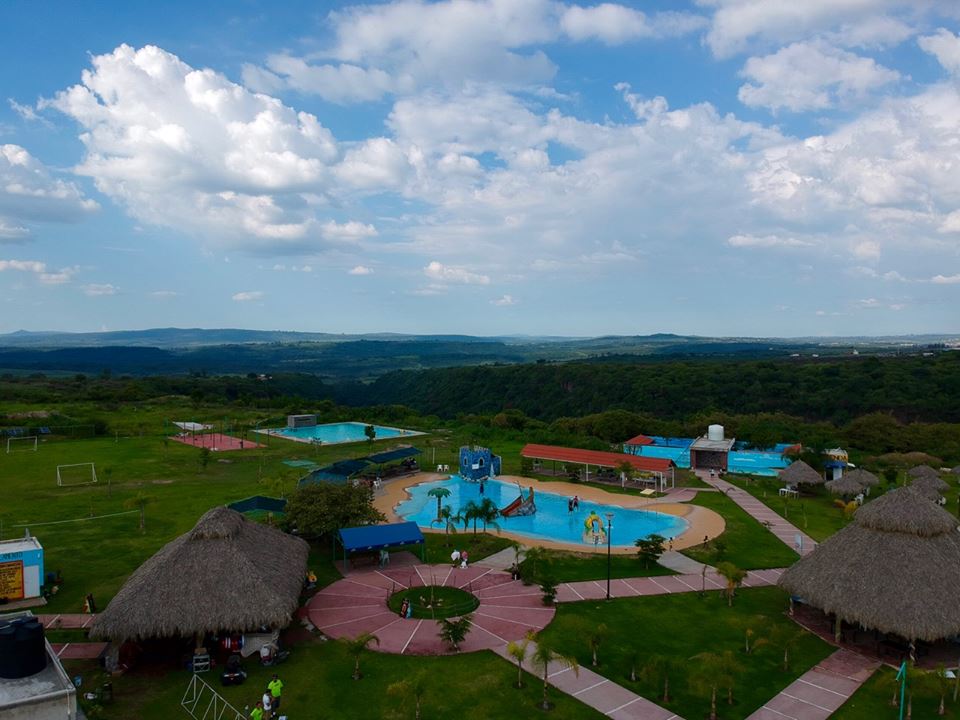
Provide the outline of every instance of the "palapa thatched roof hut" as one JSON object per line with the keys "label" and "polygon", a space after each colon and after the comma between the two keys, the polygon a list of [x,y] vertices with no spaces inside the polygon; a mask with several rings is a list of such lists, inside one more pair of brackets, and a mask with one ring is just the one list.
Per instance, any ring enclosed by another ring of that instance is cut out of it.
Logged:
{"label": "palapa thatched roof hut", "polygon": [[192,530],[168,543],[134,572],[113,599],[91,625],[90,637],[118,640],[191,636],[208,632],[227,631],[245,631],[265,626],[275,628],[286,626],[296,609],[306,569],[308,546],[306,542],[276,529],[249,520],[236,511],[220,506],[207,511]]}
{"label": "palapa thatched roof hut", "polygon": [[939,473],[931,467],[927,465],[918,465],[908,470],[907,475],[911,480],[915,480],[923,478],[939,479]]}
{"label": "palapa thatched roof hut", "polygon": [[848,477],[853,479],[864,488],[869,487],[877,487],[880,483],[879,478],[874,474],[861,468],[856,468],[844,473],[844,478]]}
{"label": "palapa thatched roof hut", "polygon": [[858,479],[850,474],[845,474],[838,479],[825,482],[826,489],[832,494],[846,497],[857,495],[864,492],[866,486],[859,482]]}
{"label": "palapa thatched roof hut", "polygon": [[921,476],[914,478],[910,484],[914,488],[928,488],[939,493],[946,492],[950,487],[948,483],[943,480],[937,475],[932,476],[925,474]]}
{"label": "palapa thatched roof hut", "polygon": [[779,586],[811,605],[850,623],[896,635],[908,640],[934,641],[960,634],[960,540],[957,519],[907,486],[890,492],[857,509],[852,523],[824,541],[811,553],[797,562],[780,577]]}
{"label": "palapa thatched roof hut", "polygon": [[824,478],[808,464],[801,460],[796,460],[778,474],[780,478],[786,485],[791,487],[801,484],[815,485],[825,483]]}

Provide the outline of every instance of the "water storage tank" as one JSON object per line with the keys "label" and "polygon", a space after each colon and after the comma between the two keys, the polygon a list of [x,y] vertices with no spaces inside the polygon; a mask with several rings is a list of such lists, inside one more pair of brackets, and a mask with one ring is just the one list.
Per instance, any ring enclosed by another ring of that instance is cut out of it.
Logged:
{"label": "water storage tank", "polygon": [[717,424],[713,424],[708,427],[708,439],[714,441],[724,441],[724,426]]}
{"label": "water storage tank", "polygon": [[29,677],[43,670],[47,663],[43,627],[35,617],[21,617],[8,621],[0,622],[0,677],[10,679]]}

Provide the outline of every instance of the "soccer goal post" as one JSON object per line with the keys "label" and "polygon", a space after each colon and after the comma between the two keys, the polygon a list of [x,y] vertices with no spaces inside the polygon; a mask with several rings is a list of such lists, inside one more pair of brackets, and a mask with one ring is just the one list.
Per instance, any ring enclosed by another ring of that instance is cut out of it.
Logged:
{"label": "soccer goal post", "polygon": [[98,480],[95,469],[94,463],[79,463],[75,464],[58,465],[56,470],[57,476],[57,485],[63,487],[96,484]]}
{"label": "soccer goal post", "polygon": [[7,438],[6,450],[7,454],[19,451],[32,451],[36,452],[38,448],[38,436],[12,436]]}

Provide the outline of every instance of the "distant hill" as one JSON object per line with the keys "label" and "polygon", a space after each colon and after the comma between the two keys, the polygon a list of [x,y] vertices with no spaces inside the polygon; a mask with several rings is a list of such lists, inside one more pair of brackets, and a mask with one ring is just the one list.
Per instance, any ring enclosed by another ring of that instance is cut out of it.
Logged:
{"label": "distant hill", "polygon": [[831,357],[859,354],[910,354],[943,349],[947,343],[958,344],[957,336],[936,335],[881,338],[717,338],[668,334],[574,338],[523,336],[483,337],[460,335],[344,334],[234,329],[158,328],[145,330],[81,333],[19,331],[0,336],[0,370],[39,372],[48,371],[142,375],[200,373],[229,374],[297,372],[312,374],[332,380],[372,380],[392,371],[471,366],[580,361],[597,362],[660,362],[673,358],[747,359],[805,357]]}

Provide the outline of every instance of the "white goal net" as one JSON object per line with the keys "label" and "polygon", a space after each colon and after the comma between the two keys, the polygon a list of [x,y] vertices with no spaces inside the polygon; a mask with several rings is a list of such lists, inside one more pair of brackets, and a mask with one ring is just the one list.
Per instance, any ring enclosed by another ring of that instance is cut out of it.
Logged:
{"label": "white goal net", "polygon": [[6,449],[7,454],[20,451],[32,451],[36,452],[38,448],[38,436],[13,436],[7,438]]}
{"label": "white goal net", "polygon": [[77,463],[77,464],[57,465],[57,486],[64,487],[94,484],[98,482],[94,463]]}

